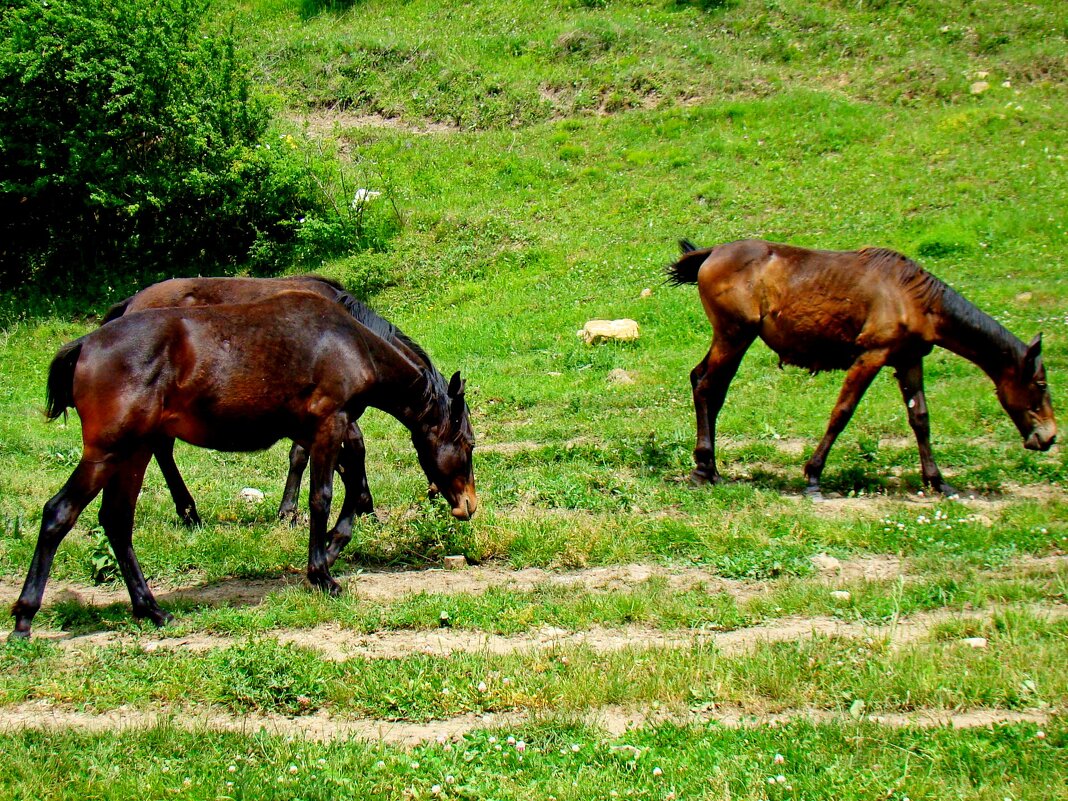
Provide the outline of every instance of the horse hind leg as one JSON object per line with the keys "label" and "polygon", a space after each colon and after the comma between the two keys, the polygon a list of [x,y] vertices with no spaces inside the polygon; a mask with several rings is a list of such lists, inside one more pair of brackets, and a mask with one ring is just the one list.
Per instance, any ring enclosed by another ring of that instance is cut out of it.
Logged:
{"label": "horse hind leg", "polygon": [[345,490],[345,496],[335,527],[328,533],[327,562],[328,566],[332,566],[345,546],[351,541],[354,516],[373,514],[373,500],[368,486],[365,462],[365,448],[362,433],[356,423],[351,423],[344,445],[339,451],[337,469],[342,478]]}
{"label": "horse hind leg", "polygon": [[934,459],[930,441],[930,433],[929,416],[925,398],[922,360],[918,359],[914,362],[898,368],[896,376],[907,411],[910,425],[916,438],[920,458],[923,483],[948,497],[957,495],[956,490],[945,481]]}
{"label": "horse hind leg", "polygon": [[804,468],[806,483],[804,494],[814,500],[821,500],[820,479],[829,451],[839,435],[849,422],[860,400],[881,368],[885,365],[888,354],[884,349],[864,352],[849,369],[830,418],[826,432]]}
{"label": "horse hind leg", "polygon": [[717,333],[708,354],[690,373],[697,424],[697,442],[693,453],[696,466],[691,473],[691,482],[698,485],[721,483],[722,479],[716,466],[715,451],[716,421],[725,399],[730,384],[748,348],[755,338],[755,333],[739,334],[730,339]]}
{"label": "horse hind leg", "polygon": [[133,615],[137,618],[148,618],[158,626],[163,626],[174,618],[160,607],[148,586],[141,569],[132,544],[134,513],[137,499],[151,453],[141,452],[127,459],[114,474],[104,489],[99,516],[99,520],[111,545],[130,595]]}
{"label": "horse hind leg", "polygon": [[189,527],[196,527],[202,524],[196,505],[178,469],[173,457],[174,439],[167,439],[159,442],[154,449],[153,454],[162,473],[172,497],[177,513],[183,524]]}
{"label": "horse hind leg", "polygon": [[12,610],[15,621],[14,637],[26,637],[30,635],[32,620],[40,608],[49,572],[57,550],[63,539],[73,526],[83,510],[104,487],[116,466],[107,460],[89,461],[84,456],[64,486],[44,505],[39,537],[23,589]]}
{"label": "horse hind leg", "polygon": [[291,526],[295,526],[298,521],[298,501],[300,485],[308,460],[308,453],[305,448],[294,442],[291,448],[289,456],[290,466],[282,498],[277,515],[280,520],[288,521]]}

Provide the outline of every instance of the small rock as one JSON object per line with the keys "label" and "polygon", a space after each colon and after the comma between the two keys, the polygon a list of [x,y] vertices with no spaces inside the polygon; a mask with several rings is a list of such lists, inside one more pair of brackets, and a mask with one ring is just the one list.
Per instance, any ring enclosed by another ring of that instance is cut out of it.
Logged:
{"label": "small rock", "polygon": [[970,89],[971,94],[976,95],[982,94],[990,88],[990,84],[986,81],[977,81],[971,84]]}
{"label": "small rock", "polygon": [[641,290],[640,294],[640,298],[648,298],[652,296],[652,289],[647,287]]}
{"label": "small rock", "polygon": [[444,570],[461,570],[467,568],[467,561],[465,556],[461,554],[462,555],[452,555],[444,557]]}
{"label": "small rock", "polygon": [[840,560],[824,553],[820,553],[811,557],[810,562],[818,571],[826,573],[836,573],[840,571],[841,565]]}
{"label": "small rock", "polygon": [[962,643],[976,649],[987,648],[987,639],[984,637],[970,637],[961,639]]}
{"label": "small rock", "polygon": [[1033,293],[1029,291],[1024,291],[1026,292],[1019,293],[1015,298],[1016,301],[1022,303],[1030,302],[1033,298]]}
{"label": "small rock", "polygon": [[264,492],[254,488],[243,488],[238,494],[239,499],[249,503],[256,504],[263,502],[265,498]]}
{"label": "small rock", "polygon": [[843,602],[847,602],[851,600],[851,594],[849,591],[837,590],[830,593],[831,598],[836,601]]}
{"label": "small rock", "polygon": [[609,340],[628,342],[637,340],[639,336],[638,324],[633,320],[624,318],[617,320],[589,320],[582,329],[576,334],[590,345]]}
{"label": "small rock", "polygon": [[608,375],[608,382],[615,384],[633,384],[634,380],[627,371],[621,368],[615,368]]}

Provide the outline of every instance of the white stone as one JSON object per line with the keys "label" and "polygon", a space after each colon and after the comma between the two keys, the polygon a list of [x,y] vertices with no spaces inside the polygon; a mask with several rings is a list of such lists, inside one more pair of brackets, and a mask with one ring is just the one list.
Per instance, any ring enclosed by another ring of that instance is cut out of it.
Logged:
{"label": "white stone", "polygon": [[977,81],[971,84],[970,89],[971,94],[976,95],[982,94],[990,88],[990,84],[986,81]]}
{"label": "white stone", "polygon": [[646,288],[642,289],[640,293],[640,297],[644,299],[651,297],[653,293],[651,288]]}
{"label": "white stone", "polygon": [[830,593],[831,598],[837,601],[843,602],[847,602],[851,600],[851,594],[849,591],[837,590]]}
{"label": "white stone", "polygon": [[625,370],[621,368],[615,368],[608,375],[609,382],[615,384],[623,384],[623,385],[635,383],[634,378]]}
{"label": "white stone", "polygon": [[265,497],[263,492],[254,488],[243,488],[238,494],[239,499],[252,504],[258,504],[264,501]]}
{"label": "white stone", "polygon": [[449,570],[460,570],[467,567],[467,562],[465,556],[461,554],[462,555],[452,555],[444,557],[444,569]]}
{"label": "white stone", "polygon": [[639,335],[638,324],[633,320],[624,318],[617,320],[589,320],[582,329],[576,334],[590,345],[609,340],[628,342],[638,339]]}
{"label": "white stone", "polygon": [[986,637],[971,637],[962,639],[962,643],[976,649],[986,648],[988,643]]}

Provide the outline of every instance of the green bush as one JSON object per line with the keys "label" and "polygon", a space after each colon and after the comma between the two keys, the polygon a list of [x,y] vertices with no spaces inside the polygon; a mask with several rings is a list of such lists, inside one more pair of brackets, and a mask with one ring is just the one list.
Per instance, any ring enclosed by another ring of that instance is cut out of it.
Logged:
{"label": "green bush", "polygon": [[206,0],[14,0],[0,15],[0,289],[97,272],[103,279],[149,273],[166,265],[168,272],[198,271],[270,251],[274,264],[296,239],[302,217],[330,218],[331,210],[297,142],[269,131],[270,113],[254,93],[248,66],[229,35],[217,35],[204,26]]}

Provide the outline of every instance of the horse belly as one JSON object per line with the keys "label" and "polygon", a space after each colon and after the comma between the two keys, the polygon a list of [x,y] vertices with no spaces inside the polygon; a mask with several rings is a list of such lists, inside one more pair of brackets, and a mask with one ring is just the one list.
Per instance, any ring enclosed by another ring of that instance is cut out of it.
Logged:
{"label": "horse belly", "polygon": [[860,327],[849,320],[830,320],[817,325],[806,322],[772,316],[765,319],[760,334],[761,339],[779,356],[780,364],[796,366],[815,372],[848,369],[865,349],[856,342]]}
{"label": "horse belly", "polygon": [[164,421],[164,431],[170,436],[199,447],[228,452],[245,452],[265,450],[285,436],[287,428],[279,425],[277,421],[246,417],[240,418],[197,415],[175,415]]}

